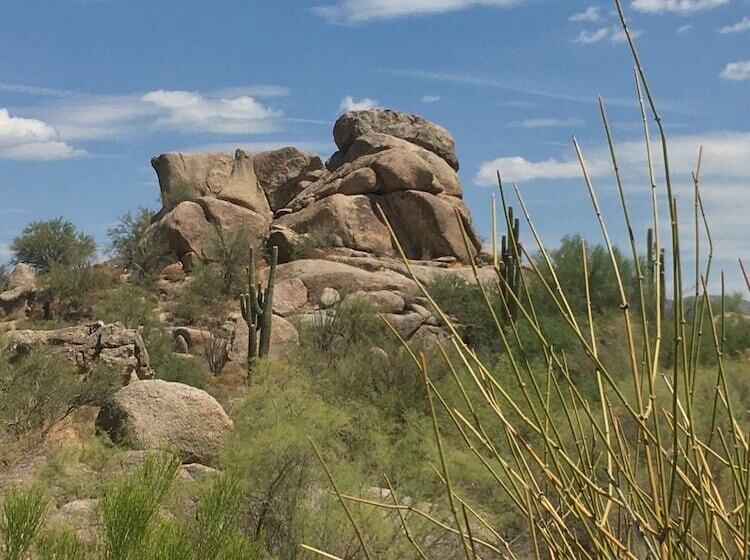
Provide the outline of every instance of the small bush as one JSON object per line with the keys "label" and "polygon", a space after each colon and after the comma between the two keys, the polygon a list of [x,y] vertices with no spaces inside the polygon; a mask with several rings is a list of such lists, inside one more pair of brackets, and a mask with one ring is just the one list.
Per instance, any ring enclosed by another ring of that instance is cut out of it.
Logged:
{"label": "small bush", "polygon": [[110,239],[110,249],[114,256],[117,264],[131,273],[131,277],[138,282],[147,282],[151,277],[152,273],[171,260],[172,256],[165,240],[156,232],[149,230],[154,212],[141,206],[137,211],[127,213],[120,217],[118,225],[108,230],[108,235]]}
{"label": "small bush", "polygon": [[44,296],[46,300],[45,311],[46,318],[50,318],[53,312],[64,319],[77,319],[89,314],[95,292],[108,285],[108,277],[102,270],[85,263],[78,263],[70,265],[65,265],[53,263],[43,278],[46,288]]}
{"label": "small bush", "polygon": [[230,340],[220,325],[210,327],[208,336],[204,337],[203,341],[203,352],[210,372],[215,376],[219,374],[225,367],[229,359]]}
{"label": "small bush", "polygon": [[84,560],[89,557],[86,544],[70,529],[58,529],[44,534],[40,537],[36,546],[36,556],[38,560]]}
{"label": "small bush", "polygon": [[143,337],[149,356],[151,366],[157,377],[166,381],[177,382],[203,389],[207,386],[210,376],[206,362],[197,357],[176,355],[173,351],[172,337],[162,327],[150,327],[143,330]]}
{"label": "small bush", "polygon": [[5,560],[22,560],[30,548],[41,527],[46,506],[46,502],[42,492],[37,488],[11,490],[4,500],[0,517],[0,534],[2,538],[4,556]]}
{"label": "small bush", "polygon": [[156,325],[155,307],[148,293],[140,287],[132,285],[124,285],[111,290],[107,291],[94,307],[94,317],[107,323],[121,322],[126,328],[135,329],[142,327],[152,327]]}
{"label": "small bush", "polygon": [[175,316],[183,320],[188,324],[197,324],[203,316],[214,317],[221,312],[221,304],[227,298],[222,289],[224,281],[220,267],[214,263],[198,264],[191,273],[191,282],[187,288],[180,296],[179,300],[173,305],[172,310]]}
{"label": "small bush", "polygon": [[78,231],[72,223],[61,218],[51,220],[32,222],[23,230],[22,234],[14,239],[10,245],[16,262],[23,262],[34,266],[44,273],[48,272],[53,265],[67,267],[75,265],[90,264],[96,253],[96,245],[92,237]]}
{"label": "small bush", "polygon": [[8,288],[9,274],[6,265],[0,265],[0,292],[4,291]]}

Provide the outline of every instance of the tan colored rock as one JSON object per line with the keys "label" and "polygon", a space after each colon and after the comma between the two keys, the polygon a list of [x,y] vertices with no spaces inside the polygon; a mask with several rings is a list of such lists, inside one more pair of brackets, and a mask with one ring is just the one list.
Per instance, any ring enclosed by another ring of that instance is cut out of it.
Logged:
{"label": "tan colored rock", "polygon": [[172,250],[180,257],[189,253],[193,253],[202,259],[207,257],[211,237],[214,233],[211,226],[207,220],[204,211],[200,205],[192,201],[183,201],[163,217],[155,226],[160,229]]}
{"label": "tan colored rock", "polygon": [[[302,259],[278,266],[276,276],[278,285],[293,278],[300,280],[306,287],[308,293],[307,300],[313,302],[319,301],[322,292],[327,286],[336,290],[344,297],[355,292],[396,291],[402,294],[416,294],[419,290],[413,281],[394,271],[385,269],[375,272],[361,269],[344,263],[326,260]],[[276,301],[277,294],[273,296]]]}
{"label": "tan colored rock", "polygon": [[178,453],[184,463],[199,463],[210,466],[215,465],[222,444],[233,428],[233,423],[219,403],[206,392],[186,385],[158,380],[148,380],[130,384],[117,392],[109,403],[102,408],[96,420],[97,429],[107,433],[114,442],[132,446],[138,449],[171,449]]}
{"label": "tan colored rock", "polygon": [[320,237],[323,242],[330,246],[334,245],[332,238],[336,236],[340,239],[344,246],[377,254],[390,252],[392,248],[390,235],[385,225],[377,218],[373,206],[374,200],[364,195],[349,196],[341,194],[334,194],[311,204],[299,211],[282,216],[275,221],[275,225],[288,228],[300,234],[311,233]]}
{"label": "tan colored rock", "polygon": [[12,290],[21,287],[31,290],[36,289],[36,273],[33,267],[25,263],[18,263],[14,268],[8,277],[7,289]]}
{"label": "tan colored rock", "polygon": [[195,200],[202,208],[208,221],[226,232],[240,232],[247,237],[247,242],[259,247],[265,239],[271,221],[269,214],[261,214],[235,204],[219,199],[208,197],[201,197]]}
{"label": "tan colored rock", "polygon": [[307,288],[304,283],[300,278],[292,277],[280,281],[277,280],[274,287],[274,296],[273,307],[274,313],[285,317],[298,311],[305,307],[308,301],[308,293]]}
{"label": "tan colored rock", "polygon": [[258,184],[254,169],[252,156],[243,150],[236,150],[234,157],[227,154],[202,154],[168,153],[159,155],[151,160],[152,165],[157,173],[161,190],[163,203],[166,207],[178,194],[189,199],[201,196],[210,196],[236,204],[263,215],[270,214],[270,207],[263,191]]}
{"label": "tan colored rock", "polygon": [[294,147],[285,147],[280,149],[258,153],[254,157],[254,166],[258,181],[265,193],[272,211],[285,207],[301,190],[300,183],[319,180],[328,172],[318,156],[305,153]]}
{"label": "tan colored rock", "polygon": [[459,166],[455,151],[455,143],[448,131],[420,116],[383,109],[348,112],[339,117],[335,124],[333,133],[336,144],[344,154],[359,137],[372,133],[383,133],[403,139],[426,149],[436,154],[450,164],[453,169],[458,170]]}
{"label": "tan colored rock", "polygon": [[[454,197],[432,195],[416,191],[398,191],[382,197],[382,205],[399,241],[403,247],[407,257],[418,259],[432,259],[437,257],[454,256],[463,261],[469,260],[479,251],[481,244],[472,228],[469,210],[462,201]],[[456,213],[456,209],[466,230],[469,242],[470,256],[467,252]]]}
{"label": "tan colored rock", "polygon": [[35,345],[43,344],[54,350],[58,350],[65,354],[84,370],[88,370],[97,360],[123,369],[124,379],[133,374],[142,379],[153,377],[147,350],[138,330],[127,329],[119,323],[109,324],[98,322],[90,325],[82,325],[55,330],[41,331],[26,330],[14,331],[8,334],[8,341],[15,352],[24,352]]}
{"label": "tan colored rock", "polygon": [[401,313],[405,307],[405,299],[393,291],[381,290],[367,292],[358,292],[347,295],[343,301],[343,306],[355,301],[364,301],[371,305],[376,312],[383,313]]}

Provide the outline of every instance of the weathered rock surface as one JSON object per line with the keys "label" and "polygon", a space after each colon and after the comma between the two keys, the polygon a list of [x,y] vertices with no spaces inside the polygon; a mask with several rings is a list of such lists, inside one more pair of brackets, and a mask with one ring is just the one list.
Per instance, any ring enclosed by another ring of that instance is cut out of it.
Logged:
{"label": "weathered rock surface", "polygon": [[30,266],[24,263],[18,263],[9,274],[7,288],[4,292],[0,293],[0,317],[8,320],[25,318],[35,297],[37,289],[35,270]]}
{"label": "weathered rock surface", "polygon": [[90,369],[97,360],[123,369],[125,379],[133,373],[140,379],[146,379],[154,376],[150,367],[149,356],[142,338],[138,331],[126,328],[119,323],[107,324],[98,322],[92,324],[47,331],[38,331],[28,330],[12,331],[7,335],[10,346],[15,352],[24,352],[36,345],[43,344],[54,350],[58,350],[66,355],[84,371]]}
{"label": "weathered rock surface", "polygon": [[384,109],[373,109],[369,110],[348,112],[339,117],[334,126],[334,139],[341,152],[346,152],[356,140],[360,137],[373,132],[386,134],[400,138],[422,147],[438,155],[451,165],[457,171],[459,167],[455,151],[455,143],[450,134],[443,128],[420,116]]}
{"label": "weathered rock surface", "polygon": [[210,466],[215,464],[220,449],[225,439],[233,429],[232,421],[218,402],[206,392],[186,385],[158,380],[147,380],[130,384],[117,392],[109,403],[102,408],[96,420],[97,429],[104,431],[116,442],[140,449],[171,449],[178,453],[184,463],[199,463]]}
{"label": "weathered rock surface", "polygon": [[303,152],[294,147],[286,147],[276,150],[262,152],[254,156],[254,166],[258,181],[266,195],[269,204],[272,211],[283,208],[309,183],[319,180],[328,173],[320,157]]}
{"label": "weathered rock surface", "polygon": [[[461,201],[462,188],[456,172],[458,166],[453,139],[445,129],[419,116],[379,109],[346,113],[337,120],[332,133],[339,150],[325,167],[319,157],[288,147],[252,155],[238,149],[233,157],[226,154],[193,154],[167,153],[153,158],[152,164],[158,175],[164,207],[154,228],[163,232],[171,248],[186,264],[193,259],[210,259],[209,248],[214,225],[223,230],[245,230],[250,244],[261,245],[265,242],[280,247],[280,262],[287,262],[300,254],[296,247],[345,247],[378,255],[394,254],[394,244],[382,214],[393,227],[409,258],[456,258],[465,262],[478,253],[481,245],[473,230],[469,211]],[[462,236],[460,223],[467,232],[468,252]]]}

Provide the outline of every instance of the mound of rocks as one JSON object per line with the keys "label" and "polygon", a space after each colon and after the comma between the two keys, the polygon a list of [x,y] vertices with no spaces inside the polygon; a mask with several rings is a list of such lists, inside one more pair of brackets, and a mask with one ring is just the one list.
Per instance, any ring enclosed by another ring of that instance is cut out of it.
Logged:
{"label": "mound of rocks", "polygon": [[[480,250],[480,243],[472,228],[470,212],[462,200],[462,187],[457,175],[458,163],[453,139],[445,129],[419,116],[379,109],[344,113],[335,123],[333,133],[338,150],[324,165],[319,157],[288,147],[252,155],[239,149],[234,155],[166,153],[154,158],[152,164],[158,175],[163,204],[152,229],[164,236],[172,250],[186,262],[194,258],[210,259],[217,230],[242,230],[251,244],[260,245],[265,242],[279,246],[282,261],[291,260],[294,248],[304,242],[326,247],[343,247],[378,255],[394,254],[394,245],[386,221],[390,224],[409,258],[424,259],[451,257],[466,261]],[[462,234],[463,227],[469,241],[468,252]]]}
{"label": "mound of rocks", "polygon": [[217,457],[224,441],[233,429],[233,423],[219,403],[205,391],[186,385],[158,380],[147,380],[132,383],[121,389],[115,394],[109,403],[102,407],[96,420],[97,429],[107,433],[114,442],[142,450],[157,449],[168,449],[178,453],[184,463],[198,463],[210,466],[216,464]]}
{"label": "mound of rocks", "polygon": [[120,323],[107,324],[97,322],[92,324],[88,324],[53,330],[36,331],[32,330],[21,330],[8,332],[7,338],[11,348],[18,353],[26,352],[36,345],[45,345],[54,351],[58,351],[70,359],[83,371],[88,371],[97,360],[122,369],[125,380],[134,375],[141,380],[153,377],[153,372],[150,367],[149,356],[140,333],[136,330],[126,328]]}

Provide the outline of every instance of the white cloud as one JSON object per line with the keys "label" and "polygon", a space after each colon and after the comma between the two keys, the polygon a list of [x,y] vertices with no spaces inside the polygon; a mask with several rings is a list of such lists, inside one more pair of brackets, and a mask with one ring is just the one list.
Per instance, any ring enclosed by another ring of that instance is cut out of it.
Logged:
{"label": "white cloud", "polygon": [[254,134],[272,132],[278,129],[279,121],[284,118],[284,113],[259,102],[251,93],[259,97],[278,97],[288,95],[290,90],[282,86],[267,85],[228,88],[209,92],[158,90],[143,94],[123,95],[81,95],[73,99],[65,99],[36,108],[29,108],[27,112],[54,126],[62,140],[107,140],[143,134],[153,129],[168,129],[186,133],[241,134]]}
{"label": "white cloud", "polygon": [[378,101],[367,97],[356,101],[352,96],[346,96],[341,102],[339,106],[339,110],[344,112],[353,111],[359,111],[377,108],[379,105]]}
{"label": "white cloud", "polygon": [[267,108],[251,97],[246,95],[232,98],[208,98],[196,92],[159,90],[150,92],[142,96],[141,100],[153,105],[165,113],[152,123],[157,127],[192,132],[206,132],[220,134],[254,134],[276,131],[276,121],[284,114],[280,111]]}
{"label": "white cloud", "polygon": [[693,26],[691,24],[687,24],[679,27],[676,31],[677,34],[683,34],[687,32],[692,29]]}
{"label": "white cloud", "polygon": [[719,33],[723,34],[734,33],[738,33],[750,30],[750,17],[744,17],[738,22],[734,24],[725,26],[720,29]]}
{"label": "white cloud", "polygon": [[[704,177],[737,178],[750,180],[750,132],[728,131],[717,131],[698,135],[685,135],[673,136],[669,141],[670,166],[674,176],[688,176],[695,165],[698,148],[702,143],[704,147]],[[567,179],[581,177],[581,169],[578,161],[573,154],[566,158],[557,158],[535,161],[520,156],[502,157],[482,163],[475,178],[477,185],[492,186],[496,181],[496,170],[500,169],[504,176],[516,181],[532,181],[542,179]],[[625,175],[637,175],[640,179],[645,169],[645,153],[643,141],[623,141],[616,145],[619,162]],[[611,165],[607,148],[600,146],[585,152],[587,166],[591,177],[601,177],[611,173]],[[655,142],[652,151],[657,158],[660,154],[660,146]]]}
{"label": "white cloud", "polygon": [[573,15],[569,18],[569,21],[574,22],[590,22],[595,23],[601,21],[602,17],[600,11],[600,7],[596,6],[589,6],[585,11],[577,13]]}
{"label": "white cloud", "polygon": [[320,6],[313,8],[313,13],[321,16],[333,23],[361,23],[374,20],[380,20],[411,16],[443,13],[463,10],[474,7],[481,6],[510,7],[518,4],[523,0],[340,0],[336,3]]}
{"label": "white cloud", "polygon": [[580,31],[574,42],[585,44],[591,44],[599,42],[605,39],[609,34],[609,28],[605,27],[593,31],[585,30]]}
{"label": "white cloud", "polygon": [[574,118],[529,118],[522,121],[516,125],[525,128],[530,129],[543,128],[566,127],[578,126],[584,123],[580,119]]}
{"label": "white cloud", "polygon": [[58,131],[53,127],[41,120],[11,116],[7,109],[0,108],[0,158],[18,160],[44,160],[65,159],[79,155],[84,152],[75,149],[64,142],[60,141]]}
{"label": "white cloud", "polygon": [[[608,39],[610,43],[615,44],[621,43],[626,41],[627,37],[624,31],[618,24],[599,28],[595,30],[584,30],[580,31],[574,42],[584,44],[593,44]],[[631,37],[636,38],[642,34],[642,31],[630,30]]]}
{"label": "white cloud", "polygon": [[672,12],[685,15],[700,11],[709,10],[728,4],[731,0],[633,0],[631,5],[634,9],[642,12],[651,13]]}
{"label": "white cloud", "polygon": [[425,103],[434,103],[440,101],[441,97],[440,95],[429,94],[422,96],[421,101]]}
{"label": "white cloud", "polygon": [[728,80],[739,81],[750,79],[750,60],[746,61],[742,61],[729,63],[720,74],[721,77]]}

